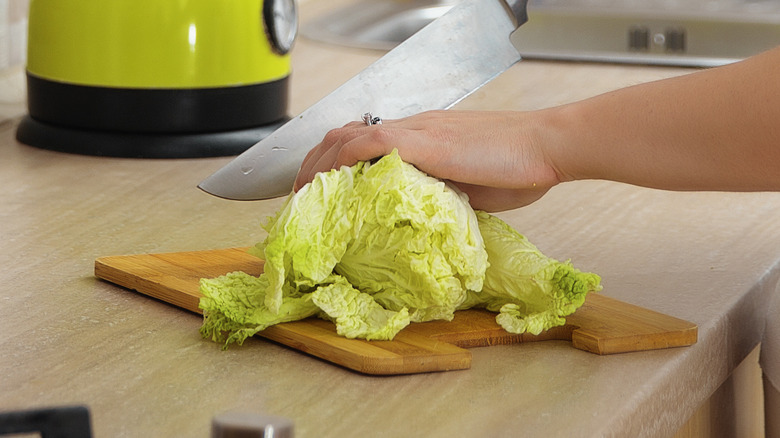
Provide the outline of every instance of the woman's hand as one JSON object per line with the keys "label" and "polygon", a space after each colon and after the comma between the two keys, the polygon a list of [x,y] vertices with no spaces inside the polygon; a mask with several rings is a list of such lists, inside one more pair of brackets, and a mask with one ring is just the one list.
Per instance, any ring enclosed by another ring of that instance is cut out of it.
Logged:
{"label": "woman's hand", "polygon": [[316,173],[373,159],[388,154],[395,148],[403,160],[432,176],[450,181],[467,194],[473,207],[489,211],[505,210],[526,205],[538,199],[550,188],[560,182],[560,178],[540,146],[541,142],[535,135],[541,131],[529,113],[502,112],[432,111],[397,120],[384,120],[381,125],[368,126],[360,122],[354,122],[329,132],[320,144],[311,150],[303,162],[295,184],[296,190],[312,180]]}

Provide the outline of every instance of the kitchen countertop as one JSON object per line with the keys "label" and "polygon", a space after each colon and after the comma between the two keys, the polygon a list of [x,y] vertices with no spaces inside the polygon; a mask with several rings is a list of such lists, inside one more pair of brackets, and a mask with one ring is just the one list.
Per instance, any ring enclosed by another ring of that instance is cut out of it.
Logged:
{"label": "kitchen countertop", "polygon": [[[259,222],[278,208],[283,200],[236,202],[210,197],[195,186],[231,158],[151,160],[106,158],[72,155],[31,148],[14,140],[18,114],[0,123],[0,267],[0,411],[79,403],[90,407],[95,437],[208,436],[212,416],[235,410],[284,416],[294,421],[298,437],[465,436],[672,436],[760,341],[767,302],[779,282],[780,194],[672,193],[595,180],[561,185],[532,206],[500,214],[549,256],[572,260],[577,267],[602,275],[605,295],[694,322],[699,326],[699,342],[690,347],[606,356],[590,354],[561,341],[474,348],[471,370],[390,377],[364,376],[256,337],[226,351],[198,335],[202,317],[93,278],[94,259],[109,255],[186,251],[251,245],[265,236]],[[460,109],[535,109],[576,100],[619,87],[690,72],[679,68],[523,61],[458,105]],[[381,55],[377,52],[329,46],[300,38],[294,50],[290,112],[299,113]],[[324,9],[325,0],[309,0],[300,7],[303,20]]]}

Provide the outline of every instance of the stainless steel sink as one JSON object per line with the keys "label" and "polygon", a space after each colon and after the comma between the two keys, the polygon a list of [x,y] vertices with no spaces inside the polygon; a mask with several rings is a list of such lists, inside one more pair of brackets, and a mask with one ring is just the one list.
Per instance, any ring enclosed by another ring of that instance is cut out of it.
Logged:
{"label": "stainless steel sink", "polygon": [[[733,62],[776,46],[780,40],[780,0],[529,0],[529,20],[512,38],[524,58],[694,66],[712,66]],[[301,25],[301,36],[325,42],[352,47],[389,50],[443,14],[462,0],[355,0],[350,4]]]}
{"label": "stainless steel sink", "polygon": [[412,35],[435,19],[447,12],[454,5],[460,0],[375,0],[359,2],[338,9],[307,23],[302,24],[300,32],[302,36],[315,40],[352,47],[389,50]]}

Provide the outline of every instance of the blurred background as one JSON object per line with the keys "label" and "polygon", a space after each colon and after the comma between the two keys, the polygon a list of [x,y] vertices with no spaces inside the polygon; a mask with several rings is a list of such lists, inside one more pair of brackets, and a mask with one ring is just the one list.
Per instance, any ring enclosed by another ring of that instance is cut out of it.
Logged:
{"label": "blurred background", "polygon": [[27,14],[30,0],[0,0],[0,123],[24,113],[25,84],[23,74],[26,51]]}
{"label": "blurred background", "polygon": [[[780,0],[528,0],[529,21],[512,37],[524,58],[699,67],[711,67],[735,61],[768,49],[780,44]],[[317,40],[347,46],[387,50],[397,44],[462,0],[355,0],[302,24],[302,36]]]}
{"label": "blurred background", "polygon": [[[519,30],[517,37],[526,51],[520,54],[529,59],[540,59],[708,67],[735,61],[780,44],[780,0],[529,0],[530,21]],[[324,13],[315,14],[300,24],[299,37],[330,44],[373,50],[389,50],[462,0],[339,0]],[[25,85],[24,78],[29,0],[0,0],[0,122],[24,114]],[[299,11],[308,8],[307,0],[297,0]]]}

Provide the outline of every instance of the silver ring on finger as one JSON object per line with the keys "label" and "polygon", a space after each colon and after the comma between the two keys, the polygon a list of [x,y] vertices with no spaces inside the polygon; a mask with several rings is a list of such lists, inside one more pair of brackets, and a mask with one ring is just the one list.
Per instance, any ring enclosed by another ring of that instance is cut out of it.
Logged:
{"label": "silver ring on finger", "polygon": [[367,126],[377,125],[381,125],[382,124],[382,120],[380,117],[376,117],[371,114],[373,113],[368,112],[363,114],[362,119]]}

